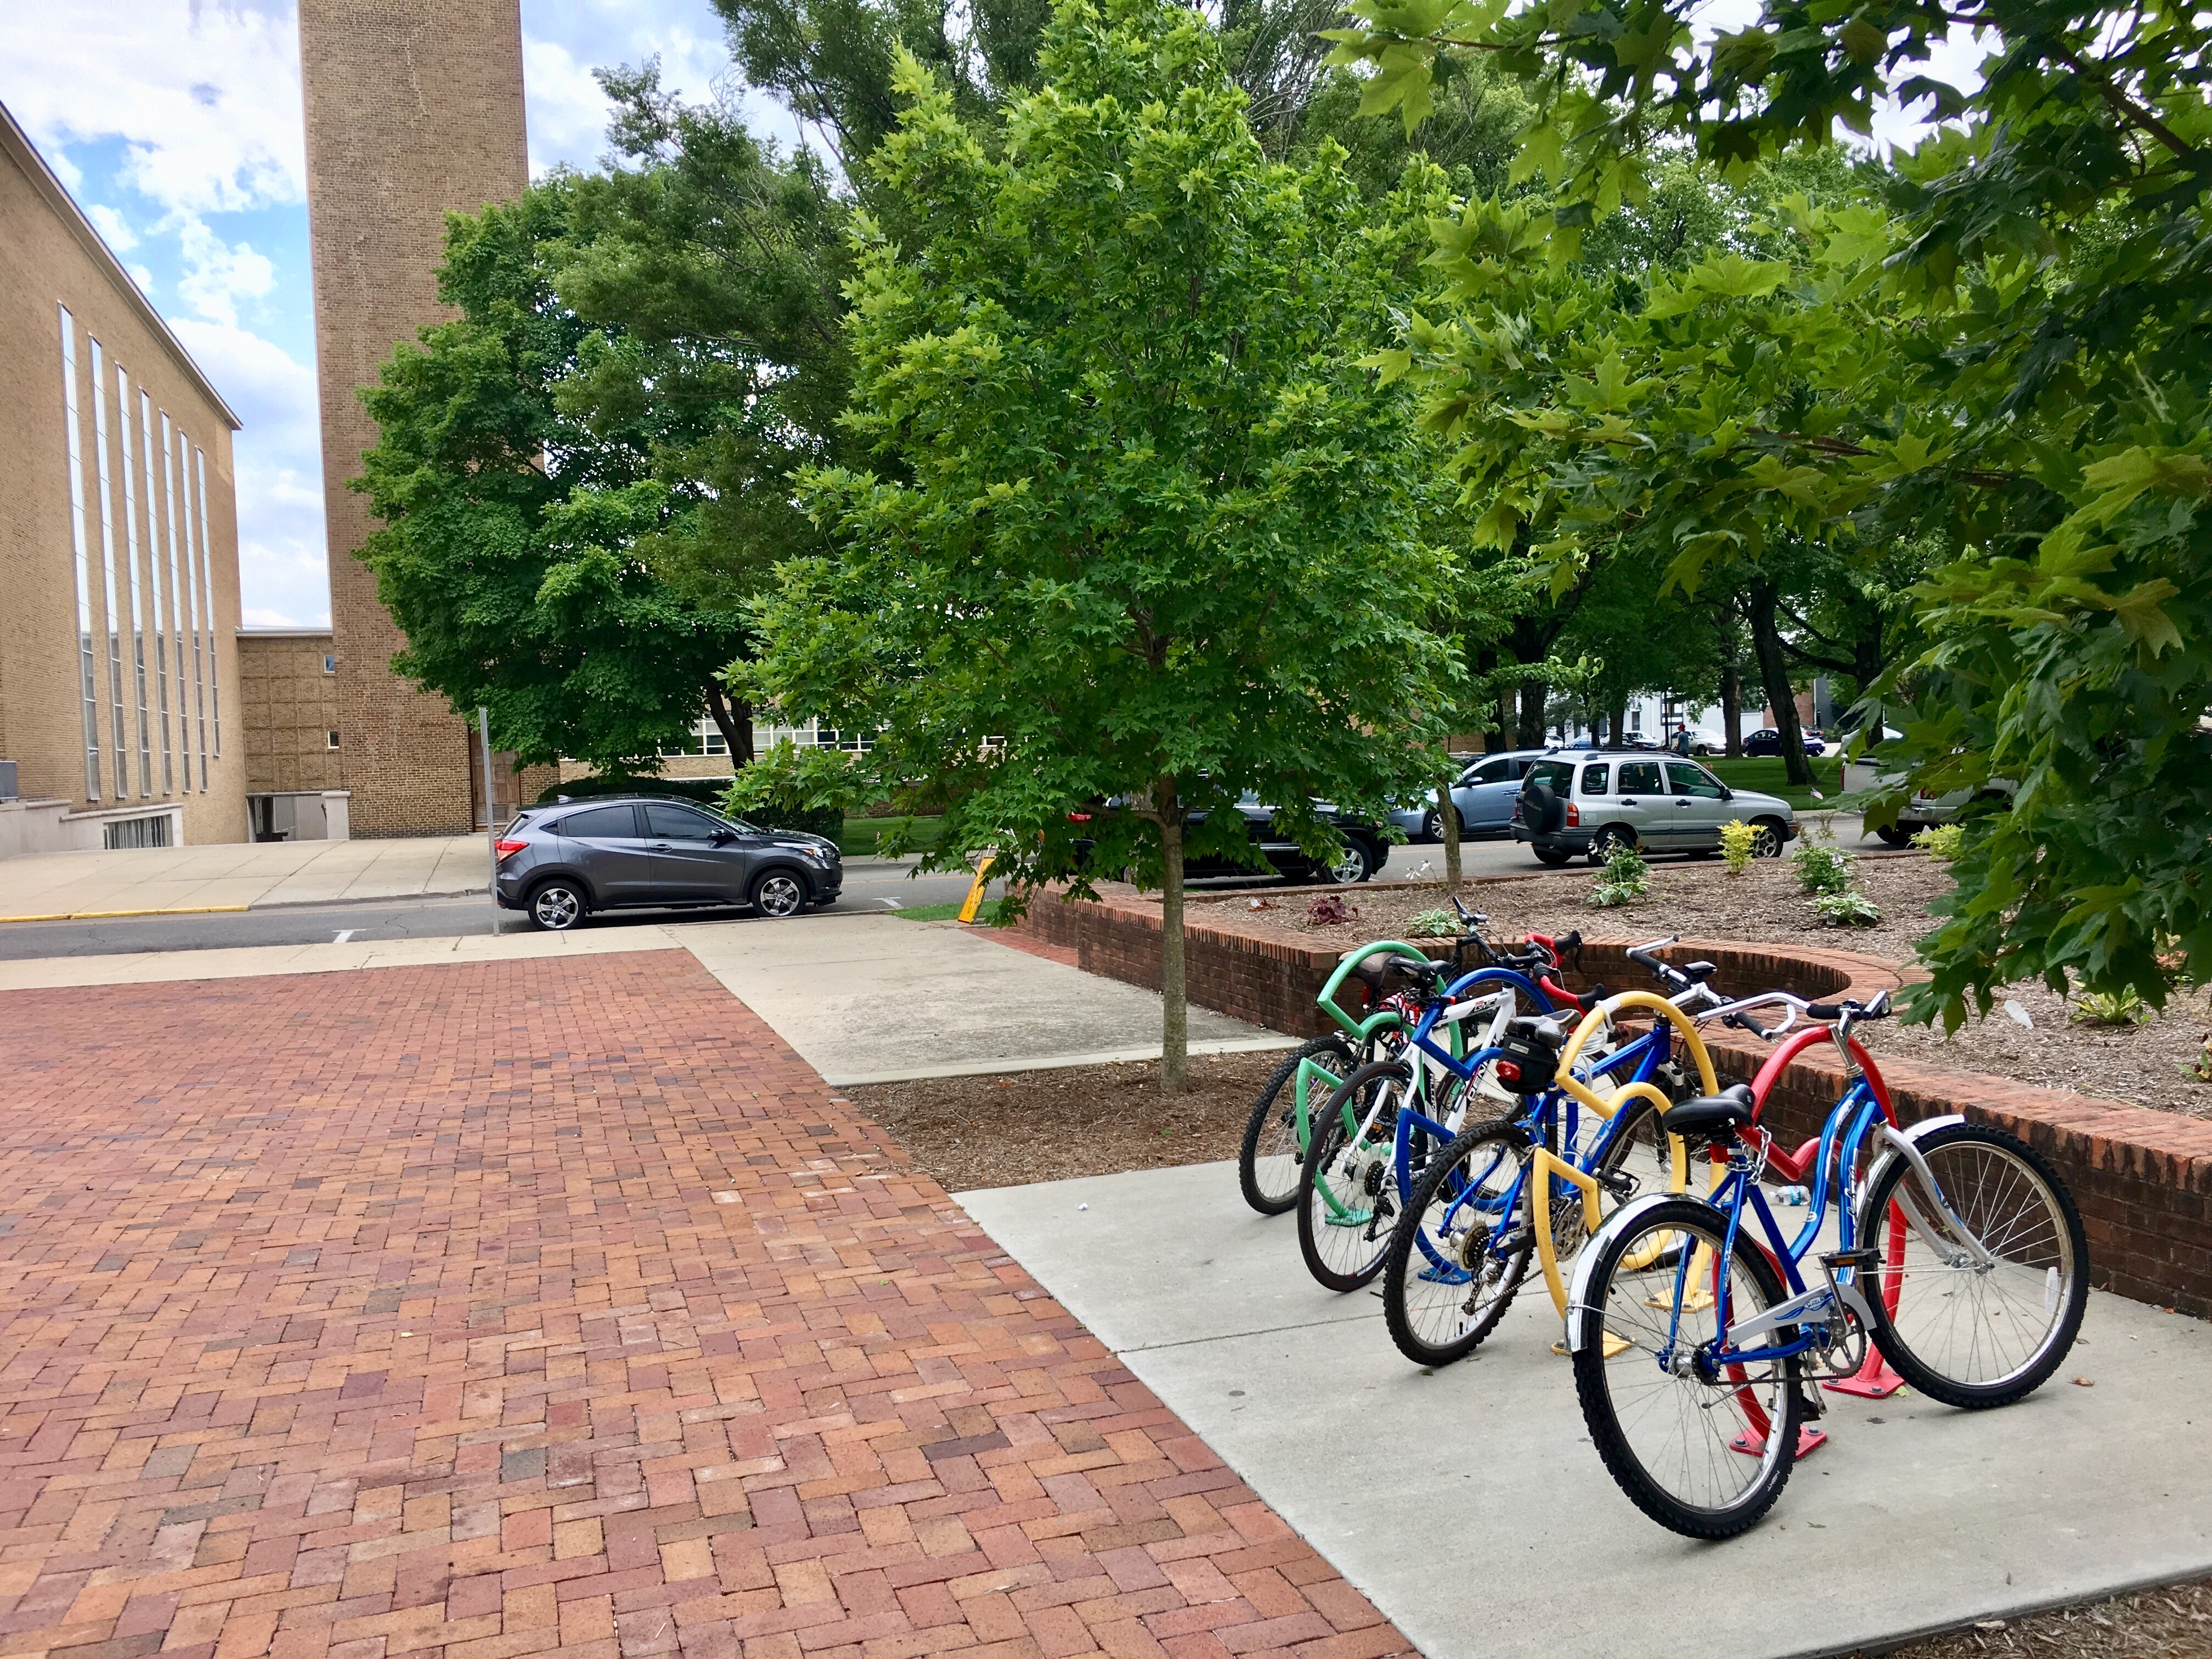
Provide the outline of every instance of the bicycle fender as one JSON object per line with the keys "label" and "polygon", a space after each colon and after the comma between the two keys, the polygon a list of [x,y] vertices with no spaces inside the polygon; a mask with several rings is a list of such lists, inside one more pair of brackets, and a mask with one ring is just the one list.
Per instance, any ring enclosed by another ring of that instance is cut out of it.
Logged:
{"label": "bicycle fender", "polygon": [[1882,1146],[1881,1155],[1869,1168],[1861,1190],[1869,1190],[1888,1165],[1903,1156],[1893,1143],[1899,1140],[1915,1144],[1922,1138],[1938,1130],[1965,1123],[1968,1121],[1963,1114],[1949,1114],[1924,1120],[1901,1129],[1887,1125],[1880,1126],[1876,1133]]}
{"label": "bicycle fender", "polygon": [[1589,1279],[1611,1233],[1634,1224],[1655,1206],[1670,1202],[1681,1195],[1672,1194],[1650,1194],[1635,1200],[1614,1212],[1583,1246],[1577,1257],[1570,1285],[1566,1322],[1566,1340],[1569,1352],[1577,1352],[1584,1345],[1582,1322],[1575,1316],[1586,1306]]}

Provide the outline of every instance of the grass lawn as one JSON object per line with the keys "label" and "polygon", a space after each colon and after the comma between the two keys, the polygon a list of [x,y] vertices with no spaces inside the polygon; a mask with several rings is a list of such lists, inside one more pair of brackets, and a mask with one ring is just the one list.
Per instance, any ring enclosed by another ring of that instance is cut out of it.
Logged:
{"label": "grass lawn", "polygon": [[[1808,810],[1817,805],[1806,790],[1786,784],[1784,759],[1780,757],[1730,758],[1717,757],[1703,757],[1703,763],[1723,781],[1734,788],[1754,791],[1780,797],[1798,811]],[[1841,793],[1839,757],[1807,757],[1818,787],[1831,803]]]}
{"label": "grass lawn", "polygon": [[[959,902],[933,905],[906,907],[893,913],[900,918],[919,921],[957,920],[962,906]],[[997,927],[1002,900],[987,900],[979,909],[978,919],[982,925]]]}
{"label": "grass lawn", "polygon": [[[908,821],[896,818],[847,817],[836,839],[842,853],[848,857],[877,855],[881,841],[888,837],[897,826]],[[913,833],[910,838],[917,848],[934,845],[941,830],[942,818],[936,817],[921,817],[911,820]]]}

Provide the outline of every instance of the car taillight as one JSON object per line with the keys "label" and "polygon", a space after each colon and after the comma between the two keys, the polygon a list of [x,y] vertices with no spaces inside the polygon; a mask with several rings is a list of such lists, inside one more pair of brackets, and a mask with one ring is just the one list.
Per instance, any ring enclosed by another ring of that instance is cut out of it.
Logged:
{"label": "car taillight", "polygon": [[1579,815],[1578,807],[1571,802],[1565,806],[1565,825],[1571,828],[1579,827]]}
{"label": "car taillight", "polygon": [[1087,823],[1091,821],[1092,814],[1085,813],[1070,812],[1066,814],[1067,821],[1073,823]]}
{"label": "car taillight", "polygon": [[529,843],[518,840],[501,840],[495,843],[495,848],[498,860],[502,862],[508,857],[524,849]]}

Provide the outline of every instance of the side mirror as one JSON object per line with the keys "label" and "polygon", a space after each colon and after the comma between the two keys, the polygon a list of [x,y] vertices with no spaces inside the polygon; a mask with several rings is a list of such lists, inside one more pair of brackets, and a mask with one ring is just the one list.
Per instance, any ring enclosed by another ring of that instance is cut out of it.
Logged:
{"label": "side mirror", "polygon": [[738,838],[735,831],[725,829],[715,830],[710,836],[710,845],[720,847],[728,845]]}

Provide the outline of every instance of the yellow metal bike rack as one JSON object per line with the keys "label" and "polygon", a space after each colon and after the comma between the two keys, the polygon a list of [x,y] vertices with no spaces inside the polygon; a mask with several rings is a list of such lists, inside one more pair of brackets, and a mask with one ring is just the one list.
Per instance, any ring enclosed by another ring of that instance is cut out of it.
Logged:
{"label": "yellow metal bike rack", "polygon": [[[1630,1100],[1649,1098],[1662,1111],[1673,1103],[1655,1085],[1632,1082],[1604,1099],[1571,1074],[1570,1067],[1589,1040],[1620,1012],[1649,1007],[1675,1025],[1697,1066],[1702,1092],[1714,1094],[1719,1087],[1711,1059],[1692,1018],[1654,992],[1631,991],[1607,999],[1589,1012],[1569,1039],[1559,1060],[1558,1085],[1584,1109],[1609,1120]],[[1580,1189],[1586,1233],[1594,1234],[1601,1224],[1598,1182],[1540,1145],[1535,1148],[1531,1164],[1531,1206],[1537,1249],[1549,1292],[1562,1318],[1568,1313],[1568,1297],[1553,1240],[1550,1200],[1551,1177],[1556,1174]],[[1687,1188],[1688,1152],[1680,1137],[1669,1135],[1669,1194],[1679,1194]]]}

